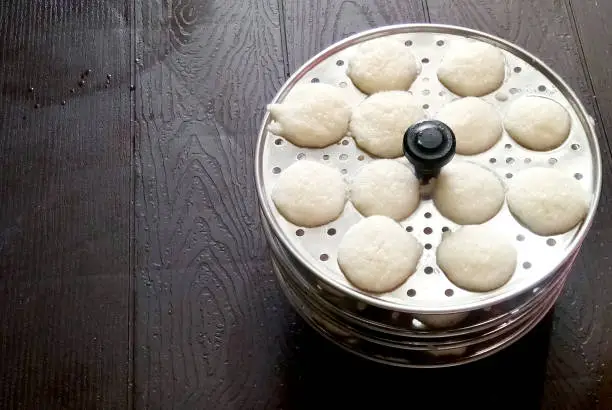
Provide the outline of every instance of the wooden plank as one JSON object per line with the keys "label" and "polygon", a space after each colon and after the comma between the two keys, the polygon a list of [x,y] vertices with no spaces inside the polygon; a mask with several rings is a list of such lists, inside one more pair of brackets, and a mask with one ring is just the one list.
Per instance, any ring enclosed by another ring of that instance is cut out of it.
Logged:
{"label": "wooden plank", "polygon": [[[612,35],[612,29],[609,23],[612,18],[612,3],[605,1],[590,0],[584,1],[565,0],[576,24],[576,37],[581,47],[583,54],[583,61],[589,73],[589,85],[592,91],[594,109],[601,119],[600,135],[606,138],[608,145],[612,139],[610,131],[612,124],[612,68],[609,63],[609,58],[612,51],[612,46],[609,41],[601,41],[605,39],[610,39]],[[603,410],[612,407],[612,368],[610,361],[612,350],[606,340],[602,344],[599,361],[601,367],[599,373],[602,377],[597,395],[599,402],[598,408]],[[612,318],[608,315],[602,315],[602,327],[608,329],[612,327]],[[609,176],[604,180],[604,184],[609,183]],[[604,258],[608,258],[607,254]]]}
{"label": "wooden plank", "polygon": [[253,158],[257,132],[266,104],[285,80],[278,2],[261,0],[192,2],[140,1],[136,2],[137,43],[136,110],[137,127],[136,154],[137,185],[136,189],[137,261],[136,408],[222,409],[277,408],[280,398],[277,391],[286,336],[291,334],[295,317],[279,294],[269,265],[266,245],[260,226]]}
{"label": "wooden plank", "polygon": [[612,4],[606,1],[590,0],[584,1],[564,0],[576,23],[576,31],[575,35],[582,51],[582,57],[585,65],[589,72],[589,85],[596,96],[595,107],[602,116],[603,128],[607,133],[608,141],[611,137],[609,131],[612,124],[612,115],[609,110],[612,105],[612,68],[607,60],[612,52],[612,46],[609,42],[600,40],[612,38],[612,30],[608,21],[612,16]]}
{"label": "wooden plank", "polygon": [[[591,231],[584,244],[566,290],[557,307],[546,376],[543,402],[546,408],[595,408],[598,402],[601,376],[610,360],[612,353],[606,343],[611,337],[610,329],[611,319],[606,317],[605,312],[609,299],[606,292],[612,285],[612,278],[608,274],[612,269],[605,246],[612,241],[612,223],[608,203],[612,193],[608,184],[604,184],[598,214]],[[592,89],[581,61],[581,48],[574,29],[571,14],[563,1],[555,0],[543,0],[535,3],[529,0],[501,1],[456,1],[428,0],[429,13],[432,22],[455,24],[476,28],[499,36],[518,44],[541,58],[564,78],[574,89],[597,121],[603,153],[604,176],[607,181],[612,171],[610,154],[601,120],[594,104]],[[605,38],[603,30],[594,30],[598,38]],[[610,408],[609,397],[604,408]]]}
{"label": "wooden plank", "polygon": [[294,71],[307,60],[328,46],[355,33],[368,29],[384,25],[404,23],[424,22],[427,18],[426,11],[424,4],[421,0],[390,0],[386,1],[374,0],[335,1],[330,0],[283,0],[286,26],[286,43],[288,55],[288,63],[290,72]]}
{"label": "wooden plank", "polygon": [[[57,1],[53,2],[1,2],[0,10],[0,189],[0,310],[3,320],[0,330],[0,409],[66,409],[99,408],[126,409],[131,407],[130,372],[131,295],[130,246],[132,182],[131,162],[132,138],[130,130],[131,108],[129,92],[131,12],[118,2],[97,1],[94,8],[88,2]],[[108,73],[113,80],[106,84]]]}
{"label": "wooden plank", "polygon": [[[445,386],[445,393],[427,398],[436,406],[474,403],[474,396],[464,394],[474,385],[479,386],[479,400],[492,402],[502,397],[509,408],[535,408],[544,389],[548,408],[560,408],[567,404],[593,404],[583,398],[583,385],[594,382],[591,374],[579,373],[578,382],[568,376],[574,367],[554,357],[547,365],[554,381],[544,386],[551,319],[521,341],[495,357],[474,364],[432,373],[390,368],[366,362],[343,352],[318,336],[296,317],[274,285],[260,229],[251,171],[254,136],[265,105],[283,81],[284,69],[292,71],[316,51],[348,34],[379,24],[427,19],[419,2],[347,1],[283,1],[279,10],[275,2],[262,1],[191,3],[178,7],[160,1],[136,3],[138,75],[136,85],[137,141],[137,272],[138,276],[136,362],[137,408],[316,408],[337,403],[347,407],[360,407],[373,401],[378,407],[411,401],[403,391],[420,392],[434,385]],[[558,335],[570,332],[562,327],[580,320],[562,318],[575,314],[567,300],[577,293],[582,321],[597,324],[596,316],[581,299],[590,285],[577,280],[569,289],[555,321],[554,356],[566,355]],[[602,330],[591,327],[563,340],[585,340],[584,334],[600,339]],[[568,401],[552,401],[554,389],[563,389],[560,399],[565,400],[578,385],[576,396]],[[514,375],[518,363],[527,363],[523,378],[517,381]],[[597,239],[607,234],[605,220],[594,231]],[[580,260],[590,272],[604,263]],[[283,31],[278,19],[287,23]],[[513,394],[508,395],[508,386],[513,386]],[[560,381],[566,385],[550,387]],[[282,50],[288,51],[283,62]]]}

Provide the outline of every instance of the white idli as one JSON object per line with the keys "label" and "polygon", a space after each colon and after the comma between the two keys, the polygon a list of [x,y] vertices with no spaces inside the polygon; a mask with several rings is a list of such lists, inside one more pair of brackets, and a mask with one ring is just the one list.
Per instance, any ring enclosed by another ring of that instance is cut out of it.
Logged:
{"label": "white idli", "polygon": [[536,167],[522,171],[516,175],[509,187],[507,195],[508,207],[512,214],[531,231],[542,236],[548,236],[560,234],[567,232],[573,228],[586,217],[589,209],[589,200],[586,192],[576,180],[557,169]]}
{"label": "white idli", "polygon": [[382,293],[390,291],[396,288],[406,281],[415,271],[422,252],[422,248],[413,235],[405,231],[397,222],[385,216],[375,215],[363,219],[348,230],[339,244],[337,260],[340,267],[345,276],[353,285],[362,290],[375,293]]}
{"label": "white idli", "polygon": [[273,121],[269,126],[269,130],[276,135],[282,136],[292,143],[300,147],[321,148],[337,142],[344,137],[347,132],[351,113],[351,109],[346,96],[341,88],[322,83],[309,83],[295,86],[294,88],[283,102],[269,105],[268,108]]}
{"label": "white idli", "polygon": [[505,78],[505,57],[499,49],[487,43],[471,40],[464,40],[452,45],[444,57],[438,69],[437,75],[440,82],[452,92],[461,96],[481,96],[491,93],[501,86]]}
{"label": "white idli", "polygon": [[468,348],[464,347],[459,347],[457,348],[444,349],[428,350],[427,352],[432,355],[437,357],[454,356],[461,356],[465,354]]}
{"label": "white idli", "polygon": [[358,146],[373,155],[384,158],[395,158],[403,155],[403,140],[404,134],[409,127],[425,117],[425,112],[415,98],[405,91],[386,91],[371,95],[353,109],[349,128]]}
{"label": "white idli", "polygon": [[449,280],[459,287],[469,291],[482,292],[491,291],[501,287],[509,281],[515,271],[517,263],[517,253],[512,243],[499,232],[485,225],[472,225],[462,227],[457,231],[445,234],[437,250],[437,263]]}
{"label": "white idli", "polygon": [[338,170],[316,162],[307,160],[301,160],[293,164],[281,173],[271,193],[271,197],[279,212],[290,222],[296,225],[306,227],[316,227],[330,222],[338,218],[343,211],[346,202],[347,188],[342,176]]}
{"label": "white idli", "polygon": [[414,56],[404,44],[398,40],[391,38],[377,38],[363,43],[357,47],[355,55],[348,62],[347,74],[355,85],[366,94],[371,94],[382,91],[401,90],[407,90],[418,76],[419,66]]}
{"label": "white idli", "polygon": [[361,169],[350,185],[350,199],[357,210],[364,216],[379,215],[387,216],[397,221],[403,220],[412,214],[420,202],[419,181],[410,168],[395,160],[387,159],[381,159],[370,162]]}
{"label": "white idli", "polygon": [[454,327],[466,319],[469,314],[468,312],[458,312],[460,313],[446,314],[426,314],[414,315],[416,319],[417,319],[427,326],[433,329],[445,329]]}
{"label": "white idli", "polygon": [[462,225],[480,224],[489,220],[498,213],[503,204],[505,195],[503,183],[493,172],[481,166],[468,162],[453,162],[443,167],[435,182],[433,193],[434,204],[442,215],[456,223]]}
{"label": "white idli", "polygon": [[504,121],[505,128],[510,136],[519,144],[526,148],[537,151],[548,151],[557,148],[563,144],[569,136],[571,125],[571,120],[567,110],[558,103],[548,98],[535,96],[524,96],[512,103],[507,112]]}
{"label": "white idli", "polygon": [[437,113],[436,118],[450,127],[454,134],[456,139],[456,153],[464,155],[473,155],[481,153],[489,149],[500,140],[503,132],[502,121],[501,115],[498,112],[492,105],[476,97],[466,97],[455,101],[446,105]]}

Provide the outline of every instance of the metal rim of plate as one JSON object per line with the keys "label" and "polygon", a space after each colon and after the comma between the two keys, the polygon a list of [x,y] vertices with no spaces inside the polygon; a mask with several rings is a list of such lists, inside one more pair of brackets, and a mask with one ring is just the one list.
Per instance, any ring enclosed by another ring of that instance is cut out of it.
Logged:
{"label": "metal rim of plate", "polygon": [[399,312],[380,311],[373,317],[364,315],[372,306],[366,307],[363,303],[356,304],[350,299],[339,300],[337,295],[332,296],[323,292],[321,287],[307,281],[308,273],[291,261],[291,257],[278,241],[273,238],[268,224],[264,221],[263,225],[273,256],[277,264],[282,266],[287,277],[284,281],[290,281],[295,284],[291,287],[303,289],[305,293],[304,297],[312,299],[325,310],[329,310],[336,313],[349,323],[366,328],[370,331],[386,333],[390,338],[395,336],[413,338],[414,342],[419,339],[428,339],[428,344],[445,342],[452,338],[463,338],[474,337],[498,326],[504,326],[520,318],[561,282],[564,281],[571,268],[576,255],[571,259],[549,283],[543,284],[541,288],[518,300],[516,304],[498,306],[493,313],[489,310],[482,310],[479,315],[474,316],[475,311],[469,312],[471,315],[451,326],[434,328],[429,327],[420,320],[415,326],[413,321],[420,319],[410,316],[407,320],[401,320],[403,314]]}
{"label": "metal rim of plate", "polygon": [[559,281],[552,285],[547,293],[541,294],[538,298],[534,298],[532,303],[519,315],[503,322],[478,334],[460,335],[459,337],[443,339],[439,338],[433,339],[411,338],[410,334],[400,337],[390,338],[390,334],[380,331],[376,332],[369,328],[365,328],[357,323],[346,321],[344,317],[336,311],[330,310],[318,300],[309,296],[309,292],[301,289],[298,283],[292,282],[286,268],[274,258],[274,262],[277,275],[284,285],[290,289],[294,296],[309,306],[311,311],[317,311],[322,316],[326,317],[334,327],[351,333],[368,342],[392,348],[403,350],[429,351],[436,350],[450,350],[468,347],[479,344],[485,344],[490,341],[498,339],[501,334],[510,334],[513,330],[517,330],[535,314],[549,299],[551,295],[562,289],[567,276],[567,272],[562,275]]}
{"label": "metal rim of plate", "polygon": [[434,348],[459,348],[483,342],[498,337],[499,333],[505,332],[521,323],[540,307],[546,299],[563,285],[569,272],[568,268],[543,292],[534,297],[513,315],[504,315],[485,326],[474,329],[470,332],[455,332],[463,327],[461,323],[441,330],[431,328],[426,332],[416,335],[408,330],[402,333],[398,332],[392,333],[383,328],[377,328],[365,324],[357,318],[350,320],[343,313],[341,309],[332,307],[318,296],[317,292],[304,286],[304,283],[299,281],[295,274],[291,272],[291,267],[282,262],[277,254],[272,256],[276,269],[283,271],[277,273],[278,278],[297,295],[300,299],[328,315],[334,317],[336,322],[342,323],[343,326],[367,340],[371,338],[382,344],[398,347],[402,346],[418,350],[430,350]]}
{"label": "metal rim of plate", "polygon": [[[379,361],[380,356],[386,355],[395,359],[386,361],[389,364],[400,365],[412,367],[444,367],[475,360],[486,357],[476,353],[490,350],[500,345],[500,341],[514,341],[523,336],[526,328],[530,329],[538,323],[546,312],[551,308],[562,290],[562,284],[555,289],[553,293],[549,295],[521,321],[505,328],[485,339],[451,346],[440,346],[432,344],[429,349],[415,348],[405,345],[397,345],[376,339],[367,335],[347,329],[344,323],[332,320],[327,315],[306,302],[293,292],[285,283],[282,288],[289,300],[301,316],[318,331],[335,343],[361,356],[372,360]],[[368,347],[367,352],[359,351],[360,344]],[[430,355],[436,356],[434,361]],[[278,268],[274,267],[278,275]]]}
{"label": "metal rim of plate", "polygon": [[554,305],[563,289],[563,282],[549,294],[537,309],[533,310],[530,315],[515,327],[501,331],[494,337],[482,342],[475,342],[463,347],[455,347],[445,348],[432,345],[431,350],[414,350],[381,344],[363,337],[346,329],[342,322],[332,321],[313,306],[295,294],[293,290],[283,279],[280,267],[273,262],[273,267],[284,294],[297,312],[309,325],[325,338],[343,349],[366,359],[393,366],[419,368],[434,368],[455,366],[472,362],[485,358],[507,347],[517,341],[531,330],[541,321]]}
{"label": "metal rim of plate", "polygon": [[[401,346],[405,345],[415,349],[424,350],[429,350],[433,347],[442,348],[461,347],[485,341],[491,339],[501,332],[505,331],[510,327],[521,322],[540,306],[542,302],[563,285],[570,271],[569,267],[562,271],[556,280],[548,286],[545,290],[534,297],[514,315],[507,316],[495,321],[488,326],[477,329],[471,332],[453,332],[463,326],[459,323],[442,331],[432,329],[416,336],[408,330],[403,333],[392,333],[383,328],[376,328],[366,325],[356,317],[352,320],[348,320],[342,309],[338,309],[322,299],[316,291],[300,280],[293,270],[292,266],[287,264],[282,255],[278,254],[276,249],[272,249],[272,257],[277,271],[277,275],[283,286],[289,287],[300,299],[328,315],[335,318],[335,322],[340,322],[345,327],[367,339],[371,337],[380,340],[384,344],[388,344]],[[429,337],[423,337],[427,332]]]}
{"label": "metal rim of plate", "polygon": [[[519,255],[519,264],[513,278],[501,288],[487,293],[468,292],[453,285],[437,267],[435,260],[435,250],[441,239],[441,230],[453,230],[459,226],[441,216],[431,201],[422,201],[420,207],[401,225],[414,232],[419,242],[430,244],[429,251],[425,252],[414,275],[395,291],[380,295],[372,295],[357,289],[348,282],[337,265],[335,250],[345,230],[363,217],[348,202],[343,215],[331,224],[316,228],[303,228],[291,224],[279,214],[270,198],[270,192],[279,173],[302,156],[346,170],[347,178],[372,158],[361,150],[346,136],[341,143],[322,149],[306,149],[294,146],[283,139],[268,132],[269,112],[264,118],[258,139],[256,155],[256,183],[262,211],[273,232],[289,253],[326,285],[349,297],[373,306],[392,311],[421,314],[443,314],[478,310],[507,301],[523,293],[533,290],[552,276],[576,253],[592,222],[599,200],[601,185],[601,157],[593,122],[577,97],[565,82],[539,59],[512,43],[485,33],[460,27],[430,24],[408,24],[382,27],[353,35],[327,48],[304,64],[281,88],[272,103],[281,102],[295,85],[315,80],[341,86],[354,95],[357,103],[367,97],[357,89],[346,75],[345,63],[355,51],[355,46],[370,39],[392,36],[403,40],[421,62],[421,73],[409,91],[421,97],[430,114],[457,97],[438,82],[435,71],[448,46],[465,39],[483,41],[497,46],[506,56],[506,80],[500,88],[482,99],[495,105],[502,115],[512,102],[523,95],[535,95],[551,98],[565,107],[572,119],[572,130],[566,142],[558,149],[545,153],[526,150],[513,141],[505,130],[501,141],[489,151],[475,156],[458,157],[487,167],[496,173],[506,185],[514,174],[532,166],[552,167],[573,173],[591,197],[590,209],[584,221],[568,233],[548,238],[533,234],[514,218],[505,204],[499,214],[487,223],[512,232]],[[435,269],[435,275],[426,275],[423,271],[425,267]],[[325,235],[331,225],[335,236]]]}

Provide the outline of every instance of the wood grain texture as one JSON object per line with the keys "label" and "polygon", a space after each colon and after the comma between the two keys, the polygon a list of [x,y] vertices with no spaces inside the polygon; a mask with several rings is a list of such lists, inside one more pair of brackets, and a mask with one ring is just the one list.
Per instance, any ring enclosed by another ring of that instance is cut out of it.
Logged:
{"label": "wood grain texture", "polygon": [[594,102],[592,87],[581,60],[582,56],[579,42],[574,33],[572,13],[561,0],[543,0],[536,3],[527,0],[507,1],[458,1],[428,0],[429,12],[432,22],[456,24],[476,28],[499,36],[522,46],[541,58],[564,78],[577,93],[597,121],[603,157],[603,170],[605,179],[597,217],[581,251],[566,289],[557,306],[547,370],[547,380],[544,391],[543,401],[545,409],[580,409],[595,408],[601,398],[610,406],[609,398],[599,397],[602,374],[610,372],[606,369],[612,357],[606,342],[612,335],[609,329],[611,319],[604,314],[609,309],[610,297],[606,290],[612,286],[612,264],[605,248],[612,240],[612,221],[608,202],[612,194],[608,183],[612,170],[610,154],[601,120]]}
{"label": "wood grain texture", "polygon": [[[604,1],[596,1],[592,0],[579,2],[566,0],[566,5],[574,17],[576,34],[581,48],[584,66],[589,72],[589,86],[593,96],[593,108],[601,120],[600,133],[601,139],[605,138],[609,148],[612,137],[610,130],[612,126],[612,68],[609,63],[609,58],[612,51],[612,44],[608,41],[601,41],[612,37],[612,29],[609,22],[612,17],[612,3]],[[612,406],[612,367],[609,362],[612,357],[612,347],[609,342],[610,336],[608,330],[606,339],[601,340],[599,347],[599,363],[602,367],[598,373],[600,380],[597,395],[599,402],[599,409],[603,410]],[[600,326],[606,329],[612,328],[612,316],[604,314]],[[610,303],[601,303],[604,310],[610,311]],[[604,184],[611,184],[610,174],[606,174]],[[605,254],[600,257],[606,259],[610,256]],[[606,273],[610,272],[609,268]]]}
{"label": "wood grain texture", "polygon": [[137,45],[136,106],[137,134],[136,156],[137,270],[136,407],[156,409],[208,409],[277,408],[282,398],[278,390],[287,353],[286,341],[296,325],[295,315],[284,302],[275,285],[260,224],[253,170],[253,157],[257,132],[266,104],[285,80],[278,4],[274,1],[250,0],[241,2],[188,0],[173,2],[156,0],[136,2]]}
{"label": "wood grain texture", "polygon": [[[52,2],[1,2],[0,7],[0,260],[0,372],[0,409],[38,409],[129,408],[131,400],[130,373],[131,290],[130,245],[132,182],[131,164],[132,140],[130,129],[131,110],[129,84],[130,66],[131,11],[118,1],[89,3],[57,0]],[[114,80],[108,85],[107,74]]]}
{"label": "wood grain texture", "polygon": [[311,57],[333,43],[361,31],[390,24],[422,22],[426,21],[426,11],[424,1],[418,0],[303,0],[283,0],[284,10],[288,68],[290,73],[294,71]]}
{"label": "wood grain texture", "polygon": [[[433,387],[444,393],[426,396],[430,408],[464,405],[516,409],[610,409],[612,404],[610,296],[606,295],[612,269],[607,250],[612,237],[609,205],[611,165],[605,131],[611,124],[608,62],[610,6],[591,0],[585,4],[572,0],[457,0],[340,0],[161,0],[125,2],[117,0],[75,1],[57,0],[0,3],[0,314],[0,409],[246,409],[381,408],[414,405],[414,399]],[[298,318],[276,286],[260,225],[253,172],[254,143],[264,107],[289,74],[322,48],[355,32],[386,24],[429,20],[483,29],[517,43],[541,57],[571,83],[596,119],[602,140],[605,179],[599,214],[557,309],[536,330],[505,351],[474,364],[434,371],[395,369],[367,362],[343,351],[321,338]],[[136,276],[136,301],[132,300],[131,272]],[[130,316],[131,302],[135,303],[136,317]],[[134,364],[129,350],[134,342]],[[135,388],[130,383],[133,364]]]}

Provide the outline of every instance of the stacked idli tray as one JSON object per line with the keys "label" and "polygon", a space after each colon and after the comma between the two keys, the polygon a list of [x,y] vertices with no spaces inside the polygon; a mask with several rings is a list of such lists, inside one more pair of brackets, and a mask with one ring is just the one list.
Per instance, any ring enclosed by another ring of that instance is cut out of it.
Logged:
{"label": "stacked idli tray", "polygon": [[511,344],[535,326],[552,307],[559,296],[597,208],[601,183],[601,158],[592,118],[566,83],[535,56],[502,39],[470,29],[446,25],[412,24],[383,27],[357,34],[324,49],[293,74],[267,108],[256,148],[256,180],[264,229],[279,285],[297,312],[323,336],[355,354],[387,364],[414,367],[452,366],[483,358]]}

